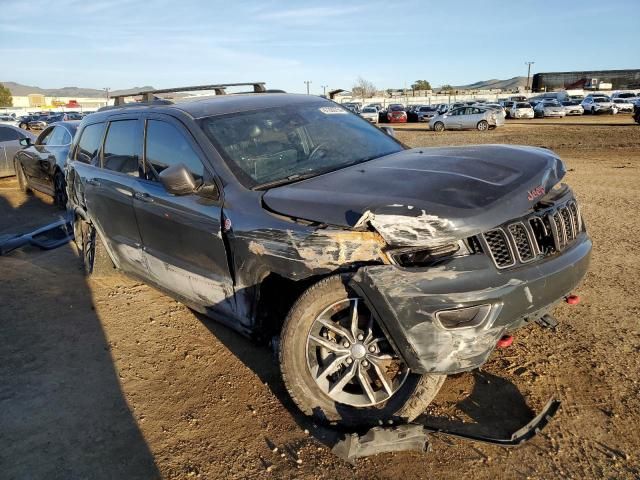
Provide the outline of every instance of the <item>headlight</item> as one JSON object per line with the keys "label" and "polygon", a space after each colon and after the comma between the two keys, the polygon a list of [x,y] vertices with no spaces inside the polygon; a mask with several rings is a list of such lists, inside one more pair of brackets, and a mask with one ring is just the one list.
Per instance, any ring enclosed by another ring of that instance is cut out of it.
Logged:
{"label": "headlight", "polygon": [[393,250],[386,252],[393,263],[403,267],[412,267],[429,266],[440,260],[458,253],[462,248],[466,249],[463,242],[429,249],[421,248],[410,248]]}

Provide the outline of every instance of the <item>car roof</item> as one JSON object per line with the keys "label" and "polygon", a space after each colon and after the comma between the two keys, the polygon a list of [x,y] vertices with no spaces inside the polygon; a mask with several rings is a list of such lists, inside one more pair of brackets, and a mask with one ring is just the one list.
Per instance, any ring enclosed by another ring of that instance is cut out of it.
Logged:
{"label": "car roof", "polygon": [[114,113],[126,113],[141,110],[160,112],[164,111],[179,110],[186,113],[195,119],[204,117],[229,114],[276,107],[295,105],[306,105],[322,103],[333,106],[335,102],[314,95],[277,93],[248,93],[246,94],[234,94],[210,96],[203,98],[186,99],[170,103],[153,102],[149,103],[129,104],[113,107],[91,114],[92,119],[103,115],[108,116]]}

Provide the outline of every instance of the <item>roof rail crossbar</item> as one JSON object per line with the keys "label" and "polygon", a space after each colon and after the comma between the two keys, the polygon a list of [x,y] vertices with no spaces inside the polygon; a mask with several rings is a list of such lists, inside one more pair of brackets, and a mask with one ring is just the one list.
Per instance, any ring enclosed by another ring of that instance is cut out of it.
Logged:
{"label": "roof rail crossbar", "polygon": [[124,105],[124,98],[135,96],[142,96],[142,102],[152,102],[157,99],[156,95],[158,94],[182,92],[212,90],[214,91],[216,95],[225,95],[227,87],[246,86],[253,86],[253,93],[264,93],[267,91],[265,87],[265,82],[252,82],[248,83],[235,83],[193,86],[154,90],[147,90],[112,96],[115,106]]}

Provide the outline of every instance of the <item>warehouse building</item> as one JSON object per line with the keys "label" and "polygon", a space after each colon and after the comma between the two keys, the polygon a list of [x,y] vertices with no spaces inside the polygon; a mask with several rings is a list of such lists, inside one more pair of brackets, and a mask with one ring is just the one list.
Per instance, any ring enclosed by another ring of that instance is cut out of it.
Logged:
{"label": "warehouse building", "polygon": [[572,72],[556,72],[538,73],[534,74],[532,84],[532,90],[535,92],[542,92],[560,90],[580,89],[591,90],[606,90],[610,89],[615,90],[640,89],[640,69],[633,69],[629,70],[576,71]]}

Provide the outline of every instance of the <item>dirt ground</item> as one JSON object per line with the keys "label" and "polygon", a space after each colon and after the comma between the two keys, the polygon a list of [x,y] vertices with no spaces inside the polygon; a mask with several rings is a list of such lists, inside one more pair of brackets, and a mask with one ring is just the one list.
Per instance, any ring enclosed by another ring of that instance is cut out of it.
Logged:
{"label": "dirt ground", "polygon": [[[22,249],[0,259],[3,284],[0,297],[0,477],[10,479],[290,478],[315,479],[511,478],[640,479],[640,242],[640,128],[627,116],[508,122],[504,128],[489,132],[428,132],[422,124],[397,127],[398,137],[410,146],[486,143],[509,143],[546,146],[561,154],[568,166],[567,180],[575,189],[594,243],[591,270],[577,293],[583,298],[578,306],[561,305],[555,312],[561,323],[554,333],[534,325],[517,332],[513,347],[495,352],[481,370],[449,377],[424,420],[477,433],[505,434],[528,422],[551,396],[562,400],[562,408],[548,427],[532,441],[514,450],[433,436],[431,452],[386,454],[358,461],[355,467],[331,455],[329,432],[304,420],[287,398],[269,348],[258,347],[224,327],[202,317],[155,290],[123,276],[86,281],[70,246],[51,251]],[[0,234],[24,232],[61,214],[45,196],[21,194],[12,179],[0,181]]]}

